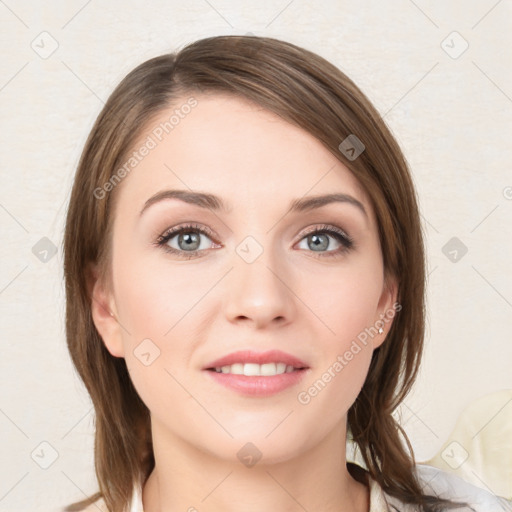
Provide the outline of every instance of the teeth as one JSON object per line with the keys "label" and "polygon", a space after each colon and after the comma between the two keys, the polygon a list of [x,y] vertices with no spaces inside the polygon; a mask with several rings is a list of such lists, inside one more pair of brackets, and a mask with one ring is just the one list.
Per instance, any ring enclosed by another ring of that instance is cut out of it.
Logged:
{"label": "teeth", "polygon": [[285,363],[269,363],[261,365],[253,363],[236,363],[234,364],[215,368],[215,371],[219,373],[226,373],[249,376],[272,376],[286,373],[290,373],[294,371],[294,367],[290,365],[286,365]]}

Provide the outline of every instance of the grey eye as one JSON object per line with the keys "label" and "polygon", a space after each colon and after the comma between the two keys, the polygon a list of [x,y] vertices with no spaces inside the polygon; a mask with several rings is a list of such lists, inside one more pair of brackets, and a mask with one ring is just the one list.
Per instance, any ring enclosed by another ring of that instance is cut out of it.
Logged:
{"label": "grey eye", "polygon": [[337,248],[335,243],[335,247],[329,247],[333,245],[331,244],[329,239],[335,240],[338,245],[342,244],[332,235],[325,234],[321,234],[317,233],[314,233],[307,236],[300,242],[303,244],[305,240],[307,247],[300,247],[298,248],[311,250],[314,252],[328,251],[336,250]]}
{"label": "grey eye", "polygon": [[191,252],[202,250],[210,247],[212,245],[205,242],[201,245],[202,240],[201,237],[207,240],[210,238],[207,235],[196,230],[184,229],[168,235],[165,244],[176,251]]}

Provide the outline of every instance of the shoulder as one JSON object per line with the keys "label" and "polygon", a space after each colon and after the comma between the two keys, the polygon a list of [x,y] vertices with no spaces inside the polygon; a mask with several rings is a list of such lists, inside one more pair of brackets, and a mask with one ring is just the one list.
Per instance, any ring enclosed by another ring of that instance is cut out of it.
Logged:
{"label": "shoulder", "polygon": [[[465,502],[469,504],[471,508],[463,507],[455,509],[450,509],[459,512],[499,512],[508,511],[512,512],[512,503],[504,498],[497,496],[486,490],[472,484],[453,474],[441,470],[435,467],[423,464],[416,464],[416,473],[425,493],[458,502]],[[392,511],[394,507],[401,507],[395,509],[405,512],[416,512],[417,508],[409,505],[404,508],[404,504],[395,498],[384,493],[384,496]]]}

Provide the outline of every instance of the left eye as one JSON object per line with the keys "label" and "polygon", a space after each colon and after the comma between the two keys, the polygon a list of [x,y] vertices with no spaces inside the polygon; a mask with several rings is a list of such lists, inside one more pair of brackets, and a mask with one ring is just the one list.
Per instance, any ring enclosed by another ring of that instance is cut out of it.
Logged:
{"label": "left eye", "polygon": [[[326,227],[321,229],[317,229],[307,234],[301,241],[302,244],[306,243],[306,247],[299,247],[303,249],[309,249],[323,256],[322,252],[326,252],[325,256],[329,257],[349,250],[353,247],[353,240],[346,234],[337,228],[331,227]],[[330,243],[329,237],[334,239],[338,247],[328,250]]]}

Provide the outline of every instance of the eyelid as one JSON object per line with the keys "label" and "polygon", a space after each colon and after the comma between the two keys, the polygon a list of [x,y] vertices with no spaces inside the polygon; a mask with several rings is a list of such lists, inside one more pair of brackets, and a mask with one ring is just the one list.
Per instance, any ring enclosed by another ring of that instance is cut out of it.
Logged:
{"label": "eyelid", "polygon": [[217,238],[215,234],[211,229],[206,226],[201,225],[196,223],[185,223],[183,224],[179,224],[170,228],[166,229],[158,238],[160,240],[171,234],[176,234],[182,231],[188,230],[193,231],[197,231],[202,233],[213,239]]}
{"label": "eyelid", "polygon": [[328,232],[333,231],[340,235],[344,236],[349,242],[355,242],[352,238],[345,230],[334,225],[328,224],[317,225],[312,226],[305,231],[302,235],[301,239],[308,235],[312,233],[319,232]]}

